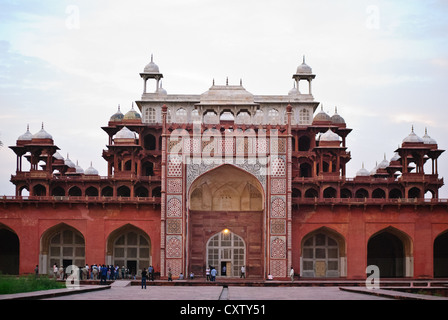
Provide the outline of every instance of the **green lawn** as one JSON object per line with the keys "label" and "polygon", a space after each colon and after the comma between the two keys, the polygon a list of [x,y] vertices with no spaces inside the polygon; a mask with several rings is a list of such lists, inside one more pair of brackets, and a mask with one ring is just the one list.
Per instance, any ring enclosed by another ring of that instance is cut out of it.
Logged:
{"label": "green lawn", "polygon": [[66,288],[65,282],[57,282],[53,279],[45,275],[40,275],[37,279],[35,275],[17,276],[12,276],[0,275],[0,294],[10,294],[36,291],[53,289]]}

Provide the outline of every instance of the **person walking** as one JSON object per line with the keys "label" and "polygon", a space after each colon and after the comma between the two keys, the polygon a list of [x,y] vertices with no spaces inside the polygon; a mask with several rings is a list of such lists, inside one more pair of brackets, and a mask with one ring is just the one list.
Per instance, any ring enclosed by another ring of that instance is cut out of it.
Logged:
{"label": "person walking", "polygon": [[154,269],[152,265],[150,265],[148,269],[148,280],[150,280],[154,281]]}
{"label": "person walking", "polygon": [[290,276],[292,283],[294,280],[294,270],[292,266],[291,265]]}
{"label": "person walking", "polygon": [[143,270],[141,274],[142,278],[141,279],[141,284],[143,290],[143,286],[145,290],[146,288],[146,283],[147,273],[146,268],[143,268]]}

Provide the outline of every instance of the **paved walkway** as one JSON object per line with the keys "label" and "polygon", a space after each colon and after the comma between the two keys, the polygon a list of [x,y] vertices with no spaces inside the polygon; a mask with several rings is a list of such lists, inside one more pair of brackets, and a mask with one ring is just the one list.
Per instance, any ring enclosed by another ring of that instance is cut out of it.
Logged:
{"label": "paved walkway", "polygon": [[271,301],[290,300],[384,300],[388,299],[425,300],[448,300],[448,298],[425,295],[413,294],[391,290],[378,289],[373,291],[362,287],[354,286],[350,287],[328,286],[319,287],[309,286],[250,286],[214,285],[193,285],[172,283],[161,285],[148,285],[146,289],[141,289],[140,285],[131,285],[130,281],[118,280],[109,285],[82,285],[79,290],[61,289],[11,295],[0,295],[0,300],[16,299],[29,300],[33,299],[50,300],[175,300],[180,301],[185,300],[189,301],[194,300],[267,300]]}

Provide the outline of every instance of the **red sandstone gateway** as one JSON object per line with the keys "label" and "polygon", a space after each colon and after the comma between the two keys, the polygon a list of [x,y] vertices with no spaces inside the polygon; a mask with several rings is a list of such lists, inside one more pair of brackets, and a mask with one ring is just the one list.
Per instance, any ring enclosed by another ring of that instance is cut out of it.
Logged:
{"label": "red sandstone gateway", "polygon": [[[85,170],[59,154],[52,137],[43,127],[34,136],[28,129],[11,148],[17,156],[17,170],[10,180],[16,187],[16,195],[0,198],[0,272],[8,274],[31,273],[38,264],[40,273],[53,274],[53,266],[113,265],[125,270],[127,276],[140,273],[143,269],[153,265],[156,274],[165,280],[170,272],[175,279],[181,274],[204,278],[206,269],[216,270],[218,277],[240,277],[243,266],[249,279],[287,279],[291,266],[302,278],[332,278],[365,279],[367,265],[378,266],[381,277],[431,278],[448,276],[448,202],[437,198],[444,179],[438,178],[438,158],[443,152],[427,133],[421,138],[412,129],[390,160],[384,159],[371,172],[362,167],[354,178],[346,178],[346,166],[351,157],[346,146],[346,137],[351,131],[337,111],[330,117],[313,97],[310,87],[315,76],[304,60],[293,76],[294,88],[285,96],[252,95],[241,85],[212,85],[203,95],[168,95],[161,82],[163,76],[152,59],[140,75],[144,82],[144,91],[140,100],[125,114],[118,110],[103,129],[108,136],[108,144],[102,155],[107,163],[107,176],[103,177],[91,166]],[[148,80],[156,80],[155,92],[147,93]],[[25,171],[23,159],[30,163]]]}

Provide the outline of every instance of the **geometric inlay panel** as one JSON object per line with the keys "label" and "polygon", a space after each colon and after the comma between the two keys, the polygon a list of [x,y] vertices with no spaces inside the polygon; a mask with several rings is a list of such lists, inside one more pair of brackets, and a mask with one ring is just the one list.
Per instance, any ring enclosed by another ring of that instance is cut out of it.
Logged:
{"label": "geometric inlay panel", "polygon": [[171,156],[168,162],[168,176],[173,177],[181,177],[182,175],[182,161],[180,157],[176,156]]}
{"label": "geometric inlay panel", "polygon": [[271,252],[270,257],[274,259],[282,259],[286,258],[286,241],[285,237],[272,237],[270,246]]}
{"label": "geometric inlay panel", "polygon": [[167,234],[181,234],[182,232],[182,220],[180,219],[167,219],[167,223],[166,221],[167,227]]}
{"label": "geometric inlay panel", "polygon": [[168,276],[168,270],[170,269],[171,272],[173,277],[175,277],[179,275],[182,271],[182,259],[167,259],[166,261],[166,265],[167,267],[165,275]]}
{"label": "geometric inlay panel", "polygon": [[182,252],[182,245],[181,236],[167,236],[166,247],[166,257],[169,258],[181,258]]}
{"label": "geometric inlay panel", "polygon": [[272,178],[271,181],[271,193],[274,194],[285,194],[286,192],[286,180],[284,179],[276,179]]}
{"label": "geometric inlay panel", "polygon": [[286,164],[284,156],[279,156],[272,159],[271,157],[271,175],[274,177],[284,177],[286,174]]}
{"label": "geometric inlay panel", "polygon": [[180,198],[179,200],[179,196],[168,196],[167,199],[168,199],[167,204],[167,217],[182,217],[182,204]]}
{"label": "geometric inlay panel", "polygon": [[272,197],[271,210],[271,218],[285,218],[286,216],[286,204],[284,199],[285,198],[277,196],[279,197]]}
{"label": "geometric inlay panel", "polygon": [[182,193],[182,179],[168,179],[167,182],[167,192],[170,193]]}
{"label": "geometric inlay panel", "polygon": [[271,225],[271,234],[285,234],[286,232],[286,221],[282,219],[272,219],[271,222],[270,227]]}
{"label": "geometric inlay panel", "polygon": [[270,267],[271,275],[275,277],[279,277],[281,278],[286,277],[286,260],[284,259],[282,260],[271,260],[270,263]]}

